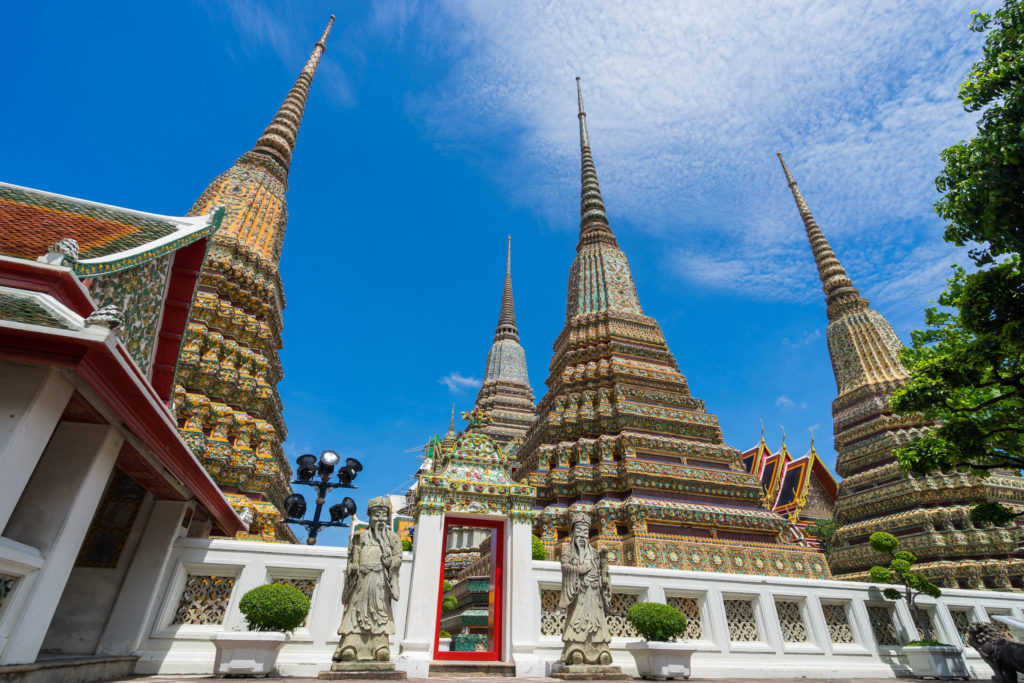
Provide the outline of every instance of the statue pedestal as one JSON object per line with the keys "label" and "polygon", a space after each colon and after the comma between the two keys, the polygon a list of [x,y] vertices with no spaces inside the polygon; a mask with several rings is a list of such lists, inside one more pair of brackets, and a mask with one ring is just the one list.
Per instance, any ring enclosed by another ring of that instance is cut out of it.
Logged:
{"label": "statue pedestal", "polygon": [[333,662],[330,671],[319,672],[319,680],[403,680],[407,678],[407,672],[396,670],[394,662],[360,661],[349,661],[345,662]]}
{"label": "statue pedestal", "polygon": [[611,665],[566,665],[548,675],[553,678],[570,681],[581,680],[632,680],[633,676],[623,673],[620,667]]}

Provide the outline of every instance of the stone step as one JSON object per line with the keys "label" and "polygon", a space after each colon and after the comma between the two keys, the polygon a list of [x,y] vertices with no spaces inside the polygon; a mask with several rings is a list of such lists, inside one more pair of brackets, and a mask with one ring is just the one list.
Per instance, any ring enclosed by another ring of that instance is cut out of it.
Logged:
{"label": "stone step", "polygon": [[479,661],[433,660],[430,664],[428,677],[449,678],[476,677],[515,677],[515,663]]}

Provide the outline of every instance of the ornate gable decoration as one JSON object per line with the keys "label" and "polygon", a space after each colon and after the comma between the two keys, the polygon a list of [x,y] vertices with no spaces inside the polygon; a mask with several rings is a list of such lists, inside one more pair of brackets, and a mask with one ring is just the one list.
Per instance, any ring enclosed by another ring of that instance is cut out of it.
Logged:
{"label": "ornate gable decoration", "polygon": [[466,432],[459,437],[451,451],[444,455],[444,462],[439,465],[436,472],[423,472],[418,476],[416,510],[415,514],[441,514],[445,512],[461,512],[508,516],[514,521],[531,523],[536,488],[513,481],[508,472],[509,457],[489,436],[477,428],[490,422],[490,417],[486,411],[475,408],[462,416],[471,423]]}

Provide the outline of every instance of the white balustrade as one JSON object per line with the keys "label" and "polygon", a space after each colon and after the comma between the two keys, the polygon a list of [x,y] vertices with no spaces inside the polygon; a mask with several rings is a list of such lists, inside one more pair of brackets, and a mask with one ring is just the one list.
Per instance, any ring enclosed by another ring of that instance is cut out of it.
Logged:
{"label": "white balustrade", "polygon": [[[622,567],[610,570],[613,588],[612,645],[614,663],[635,674],[635,666],[624,644],[637,639],[624,617],[625,609],[639,601],[667,602],[687,613],[690,622],[687,633],[697,650],[692,659],[694,677],[724,677],[893,678],[907,670],[898,644],[918,638],[919,629],[905,603],[885,600],[879,587],[863,583]],[[250,588],[275,580],[290,582],[312,598],[311,614],[280,653],[279,668],[283,674],[309,676],[328,668],[336,644],[347,549],[334,547],[180,538],[171,549],[163,586],[154,597],[151,620],[140,637],[138,673],[210,674],[214,651],[208,636],[222,630],[245,630],[244,619],[238,609],[238,600]],[[921,598],[939,641],[960,645],[968,624],[1002,614],[1024,619],[1024,594],[948,589],[939,599]],[[560,626],[563,618],[557,607],[561,576],[558,562],[533,561],[531,582],[536,588],[534,631],[539,659],[555,663],[561,652]],[[401,596],[395,607],[394,655],[404,635],[413,554],[406,552],[400,576]],[[992,674],[974,650],[965,646],[966,661],[973,676],[985,679]]]}

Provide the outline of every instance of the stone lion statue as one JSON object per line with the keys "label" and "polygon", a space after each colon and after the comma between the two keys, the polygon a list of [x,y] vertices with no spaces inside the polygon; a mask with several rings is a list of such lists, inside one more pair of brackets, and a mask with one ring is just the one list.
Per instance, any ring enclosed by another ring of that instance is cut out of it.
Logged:
{"label": "stone lion statue", "polygon": [[971,623],[968,629],[968,644],[975,648],[984,660],[994,670],[993,683],[1018,683],[1017,673],[1024,673],[1024,644],[1009,640],[992,623]]}

